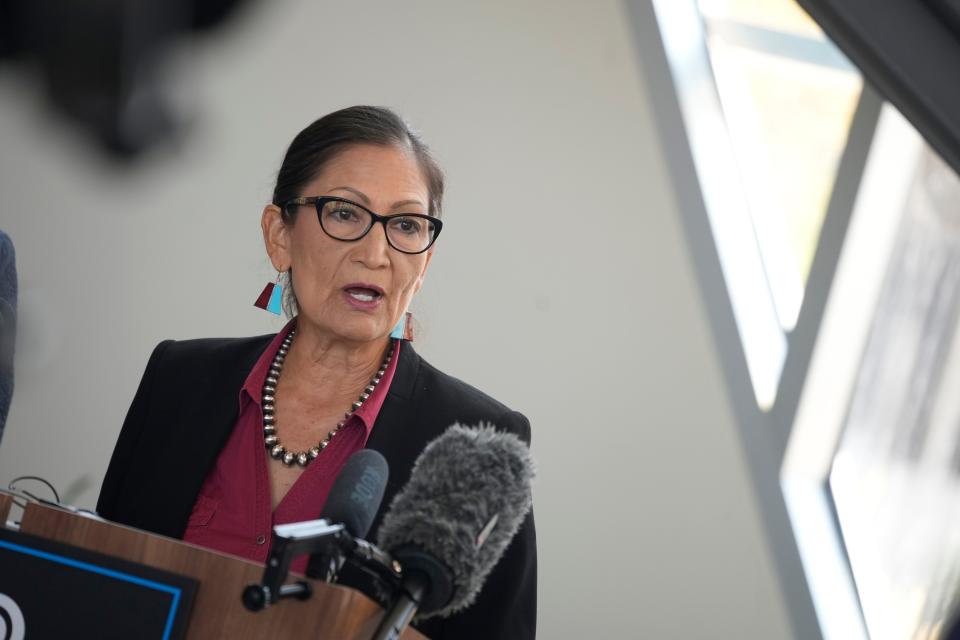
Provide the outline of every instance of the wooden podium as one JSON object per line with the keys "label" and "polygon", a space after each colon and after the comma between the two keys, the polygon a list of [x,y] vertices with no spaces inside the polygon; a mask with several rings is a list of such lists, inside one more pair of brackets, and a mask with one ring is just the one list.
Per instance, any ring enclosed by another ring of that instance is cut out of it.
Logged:
{"label": "wooden podium", "polygon": [[[313,594],[307,601],[287,599],[256,613],[248,611],[241,603],[241,592],[246,585],[261,582],[263,566],[252,562],[125,526],[97,520],[39,504],[30,503],[21,518],[20,532],[196,579],[198,584],[186,633],[187,639],[228,638],[235,639],[286,638],[308,638],[326,640],[369,640],[385,612],[381,607],[361,593],[348,588],[312,580]],[[6,522],[10,504],[10,497],[0,494],[0,527]],[[426,637],[409,627],[402,636],[402,640],[418,640]]]}

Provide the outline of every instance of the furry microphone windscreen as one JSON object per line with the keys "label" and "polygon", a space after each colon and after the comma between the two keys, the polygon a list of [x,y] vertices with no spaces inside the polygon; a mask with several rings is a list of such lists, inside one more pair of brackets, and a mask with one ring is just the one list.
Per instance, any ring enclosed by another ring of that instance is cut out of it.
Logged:
{"label": "furry microphone windscreen", "polygon": [[426,608],[421,604],[420,619],[436,616],[447,616],[465,608],[474,602],[485,580],[517,532],[532,505],[531,490],[534,468],[528,446],[514,434],[497,431],[492,425],[481,425],[475,429],[455,424],[425,447],[414,465],[409,482],[394,498],[378,532],[378,545],[390,552],[412,547],[436,558],[450,571],[453,588],[448,600]]}
{"label": "furry microphone windscreen", "polygon": [[2,438],[4,428],[13,392],[13,360],[16,314],[17,284],[14,249],[11,240],[4,232],[0,230],[0,438]]}

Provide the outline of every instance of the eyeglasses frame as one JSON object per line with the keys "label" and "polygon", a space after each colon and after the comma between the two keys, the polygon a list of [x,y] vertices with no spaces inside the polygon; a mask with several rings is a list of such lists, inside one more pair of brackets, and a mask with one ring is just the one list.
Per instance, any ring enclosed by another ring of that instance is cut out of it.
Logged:
{"label": "eyeglasses frame", "polygon": [[[442,221],[438,218],[427,214],[415,213],[401,213],[386,215],[377,214],[365,206],[349,199],[337,196],[308,196],[290,199],[281,206],[282,213],[289,218],[293,215],[288,207],[295,206],[304,206],[313,204],[317,213],[318,222],[321,228],[330,238],[344,242],[354,242],[363,239],[378,222],[382,224],[388,245],[396,251],[409,255],[418,255],[427,251],[431,248],[440,234],[442,227]],[[330,234],[323,225],[322,216],[322,209],[325,204],[333,201],[343,202],[362,209],[371,216],[372,221],[369,227],[357,238],[347,239],[338,238]],[[435,232],[429,244],[424,249],[414,252],[404,250],[395,246],[388,235],[386,223],[390,220],[396,218],[411,218],[411,217],[425,220],[434,225]]]}

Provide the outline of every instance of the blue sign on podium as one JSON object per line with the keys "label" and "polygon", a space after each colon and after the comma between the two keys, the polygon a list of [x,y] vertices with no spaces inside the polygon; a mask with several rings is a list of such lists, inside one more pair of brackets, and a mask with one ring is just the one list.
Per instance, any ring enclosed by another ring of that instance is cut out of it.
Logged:
{"label": "blue sign on podium", "polygon": [[14,531],[0,528],[0,637],[12,639],[27,638],[35,640],[70,638],[127,639],[131,638],[172,640],[184,637],[197,584],[195,579]]}

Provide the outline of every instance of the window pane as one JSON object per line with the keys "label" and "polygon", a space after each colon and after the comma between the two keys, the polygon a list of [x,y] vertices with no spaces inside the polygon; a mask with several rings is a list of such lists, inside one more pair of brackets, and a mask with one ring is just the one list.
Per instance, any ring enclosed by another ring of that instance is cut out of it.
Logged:
{"label": "window pane", "polygon": [[960,179],[928,148],[916,167],[902,167],[914,174],[856,382],[840,443],[831,471],[830,486],[870,636],[875,640],[898,640],[939,637],[939,629],[957,593],[956,586],[960,581],[960,454],[960,360],[960,221],[955,204],[960,200]]}
{"label": "window pane", "polygon": [[700,7],[706,17],[707,46],[723,110],[772,295],[783,330],[793,329],[838,168],[862,84],[860,76],[795,3],[785,0],[700,0]]}
{"label": "window pane", "polygon": [[711,36],[708,41],[719,92],[737,154],[760,241],[774,245],[784,243],[791,260],[790,268],[805,282],[816,246],[838,166],[862,84],[858,74],[770,55],[726,42],[721,36]]}
{"label": "window pane", "polygon": [[705,17],[727,19],[766,28],[817,38],[824,38],[822,32],[815,22],[792,0],[698,0],[701,10]]}

